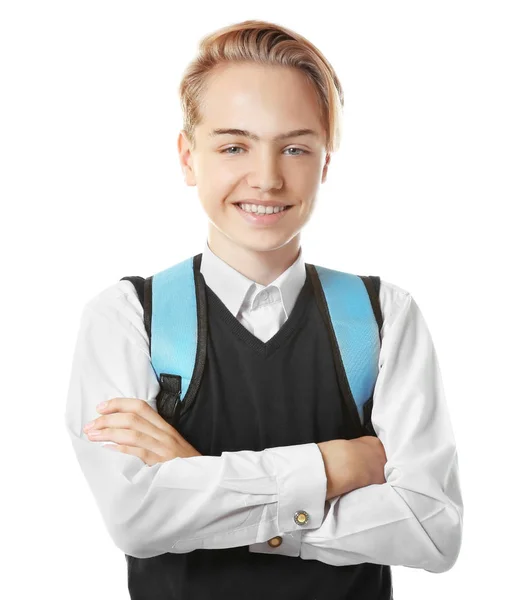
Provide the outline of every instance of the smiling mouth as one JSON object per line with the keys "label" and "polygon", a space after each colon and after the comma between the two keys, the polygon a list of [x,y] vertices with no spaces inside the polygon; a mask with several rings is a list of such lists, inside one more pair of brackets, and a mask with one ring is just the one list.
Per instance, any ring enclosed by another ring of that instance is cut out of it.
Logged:
{"label": "smiling mouth", "polygon": [[[243,204],[248,205],[246,204],[250,205],[250,203],[246,203],[243,202],[239,203],[235,203],[235,204],[239,209],[248,214],[257,215],[267,215],[278,214],[282,212],[285,212],[290,209],[293,205],[287,205],[283,207],[283,210],[274,211],[270,213],[266,213],[266,206],[265,208],[265,212],[253,211],[252,210],[248,211],[243,209],[242,206]],[[282,208],[281,206],[278,208]]]}

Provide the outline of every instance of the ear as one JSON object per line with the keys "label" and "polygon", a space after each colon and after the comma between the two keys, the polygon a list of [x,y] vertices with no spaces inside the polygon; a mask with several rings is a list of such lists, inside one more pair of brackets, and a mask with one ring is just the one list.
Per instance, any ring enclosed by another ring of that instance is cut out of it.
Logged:
{"label": "ear", "polygon": [[327,176],[328,168],[331,158],[331,154],[327,152],[325,163],[323,168],[322,175],[321,183],[325,183]]}
{"label": "ear", "polygon": [[185,131],[181,130],[179,133],[177,142],[180,164],[187,186],[196,186],[196,182],[195,173],[193,167],[193,158],[191,152],[191,146]]}

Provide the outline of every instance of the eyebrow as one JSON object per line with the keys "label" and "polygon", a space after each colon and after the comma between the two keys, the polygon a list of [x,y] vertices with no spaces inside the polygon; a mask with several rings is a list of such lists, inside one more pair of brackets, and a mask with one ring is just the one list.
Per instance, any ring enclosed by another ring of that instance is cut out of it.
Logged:
{"label": "eyebrow", "polygon": [[[223,135],[230,135],[247,137],[255,141],[259,141],[260,137],[255,134],[243,129],[231,128],[219,128],[213,130],[209,133],[209,137],[213,137]],[[278,141],[293,137],[312,135],[319,138],[319,134],[315,131],[311,129],[297,129],[275,136],[272,141]]]}

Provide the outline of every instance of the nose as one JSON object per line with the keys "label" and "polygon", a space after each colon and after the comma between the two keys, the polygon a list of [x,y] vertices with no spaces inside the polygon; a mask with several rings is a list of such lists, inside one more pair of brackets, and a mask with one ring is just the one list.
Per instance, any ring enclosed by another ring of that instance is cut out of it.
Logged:
{"label": "nose", "polygon": [[248,182],[251,187],[259,189],[263,192],[276,189],[280,189],[283,185],[283,179],[277,159],[273,156],[272,156],[266,154],[254,160],[253,166],[248,177]]}

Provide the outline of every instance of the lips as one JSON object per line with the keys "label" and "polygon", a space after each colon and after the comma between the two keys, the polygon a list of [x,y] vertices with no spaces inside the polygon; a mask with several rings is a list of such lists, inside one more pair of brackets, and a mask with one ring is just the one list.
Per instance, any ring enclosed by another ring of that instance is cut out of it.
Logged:
{"label": "lips", "polygon": [[[291,204],[255,204],[255,206],[262,206],[266,209],[268,205],[272,208],[278,207],[279,208],[283,208],[287,210],[293,205]],[[239,206],[240,209],[242,204],[247,204],[252,207],[253,202],[237,202],[233,205],[235,206]],[[258,214],[257,212],[256,212],[252,214]],[[264,214],[265,213],[261,213],[259,214]]]}
{"label": "lips", "polygon": [[246,222],[254,226],[261,226],[265,227],[276,223],[285,217],[292,206],[279,211],[269,213],[249,212],[245,211],[239,204],[234,204],[242,217]]}

